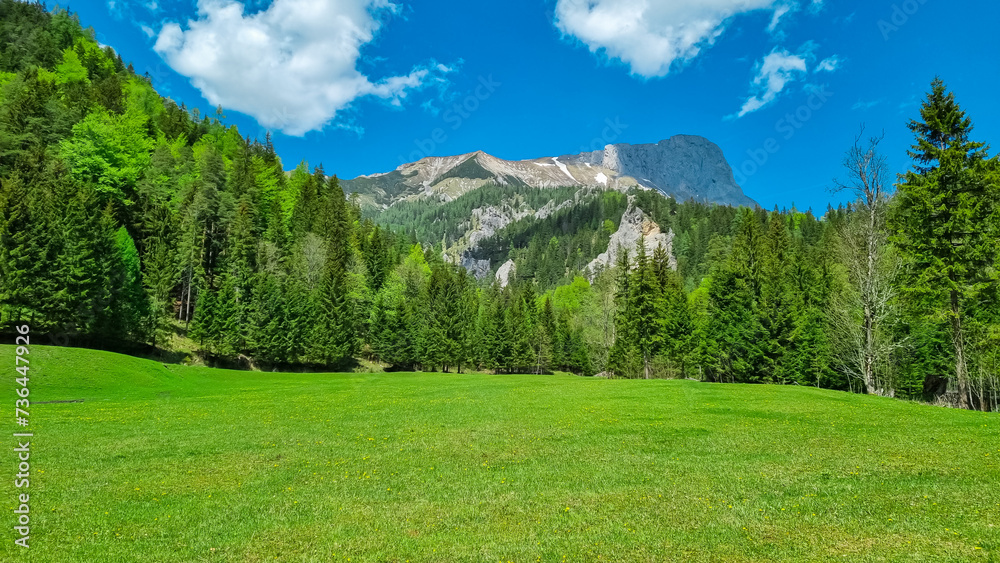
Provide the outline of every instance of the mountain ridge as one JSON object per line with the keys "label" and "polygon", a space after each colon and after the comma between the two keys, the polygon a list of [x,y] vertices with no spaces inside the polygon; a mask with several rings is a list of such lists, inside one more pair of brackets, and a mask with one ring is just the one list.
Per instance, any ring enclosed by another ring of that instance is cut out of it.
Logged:
{"label": "mountain ridge", "polygon": [[487,184],[549,188],[569,186],[594,187],[624,191],[633,188],[652,189],[678,200],[694,199],[702,202],[755,207],[756,202],[744,194],[720,148],[706,138],[693,135],[675,135],[656,143],[638,144],[609,144],[602,150],[566,155],[520,160],[505,160],[479,150],[473,152],[441,157],[425,157],[417,161],[400,165],[392,171],[363,175],[343,182],[346,193],[359,193],[363,204],[375,209],[384,209],[401,201],[436,197],[444,203]]}

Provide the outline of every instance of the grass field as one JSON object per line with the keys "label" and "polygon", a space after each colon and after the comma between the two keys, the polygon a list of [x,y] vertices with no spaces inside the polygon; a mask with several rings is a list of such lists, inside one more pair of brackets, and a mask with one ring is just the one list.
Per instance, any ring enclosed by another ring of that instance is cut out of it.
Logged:
{"label": "grass field", "polygon": [[[2,506],[7,507],[0,561],[58,562],[486,561],[1000,561],[1000,415],[938,408],[894,400],[797,387],[704,384],[695,382],[599,380],[566,376],[419,374],[288,374],[229,371],[171,365],[100,352],[35,346],[31,350],[31,400],[38,401],[85,399],[81,402],[31,405],[31,549],[13,545],[15,453],[5,448]],[[15,433],[13,367],[3,383],[4,425]],[[13,347],[0,345],[4,365],[13,366]]]}

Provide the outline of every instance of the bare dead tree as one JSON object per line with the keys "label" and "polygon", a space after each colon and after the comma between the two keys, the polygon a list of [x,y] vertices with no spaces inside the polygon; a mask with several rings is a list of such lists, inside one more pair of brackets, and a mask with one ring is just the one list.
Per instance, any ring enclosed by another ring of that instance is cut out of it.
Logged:
{"label": "bare dead tree", "polygon": [[970,363],[975,369],[970,370],[969,391],[971,406],[985,412],[996,411],[1000,392],[1000,326],[992,325],[988,323],[972,323],[971,329],[969,333],[969,355]]}
{"label": "bare dead tree", "polygon": [[892,282],[899,268],[899,261],[889,243],[886,225],[889,197],[887,186],[889,173],[885,158],[877,149],[885,135],[870,137],[865,143],[863,125],[852,148],[847,151],[843,163],[847,171],[847,182],[836,181],[837,191],[849,191],[855,195],[854,210],[840,231],[842,261],[846,267],[850,288],[842,295],[834,317],[837,326],[842,368],[848,376],[861,380],[867,393],[892,397],[895,391],[892,384],[890,358],[898,345],[889,337],[886,326],[894,311],[896,291]]}

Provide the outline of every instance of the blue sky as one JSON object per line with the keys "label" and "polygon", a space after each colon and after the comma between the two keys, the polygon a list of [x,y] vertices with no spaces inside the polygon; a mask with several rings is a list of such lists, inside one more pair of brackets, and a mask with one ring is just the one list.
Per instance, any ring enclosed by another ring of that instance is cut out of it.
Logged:
{"label": "blue sky", "polygon": [[846,197],[829,191],[835,177],[843,177],[841,161],[863,122],[869,133],[886,132],[882,146],[893,172],[905,171],[911,135],[906,128],[935,75],[941,75],[975,123],[974,137],[1000,147],[1000,113],[996,106],[1000,80],[996,33],[1000,5],[990,2],[953,3],[936,0],[837,2],[830,0],[510,0],[503,2],[348,0],[183,0],[97,0],[72,6],[85,26],[94,26],[99,42],[113,46],[142,73],[148,71],[161,94],[209,112],[221,103],[227,117],[244,135],[261,136],[269,129],[287,169],[304,159],[344,178],[391,170],[404,161],[482,150],[508,160],[590,151],[611,142],[648,143],[679,134],[703,135],[721,146],[745,192],[763,205],[822,209]]}

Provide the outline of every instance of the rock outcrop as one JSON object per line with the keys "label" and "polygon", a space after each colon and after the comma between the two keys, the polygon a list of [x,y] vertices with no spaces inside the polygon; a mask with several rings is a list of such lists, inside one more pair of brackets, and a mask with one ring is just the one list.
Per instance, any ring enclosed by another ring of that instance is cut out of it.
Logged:
{"label": "rock outcrop", "polygon": [[644,238],[645,247],[650,258],[658,246],[662,246],[667,253],[670,267],[676,269],[676,262],[672,250],[673,233],[670,229],[664,234],[658,225],[630,199],[629,205],[622,217],[619,228],[610,238],[608,250],[590,262],[586,269],[588,276],[592,279],[599,272],[615,265],[619,259],[621,252],[625,252],[630,259],[634,259],[637,249],[637,244],[640,238]]}
{"label": "rock outcrop", "polygon": [[499,206],[492,206],[477,208],[472,211],[471,224],[472,229],[467,234],[468,248],[477,248],[480,241],[491,237],[497,232],[510,224],[530,215],[535,214],[529,209],[516,209],[507,203]]}
{"label": "rock outcrop", "polygon": [[459,264],[477,279],[482,279],[489,275],[491,268],[490,260],[486,259],[477,259],[469,252],[467,251],[462,254]]}
{"label": "rock outcrop", "polygon": [[505,287],[509,282],[510,276],[515,273],[516,269],[514,261],[509,259],[497,269],[496,278],[500,284],[501,287]]}

